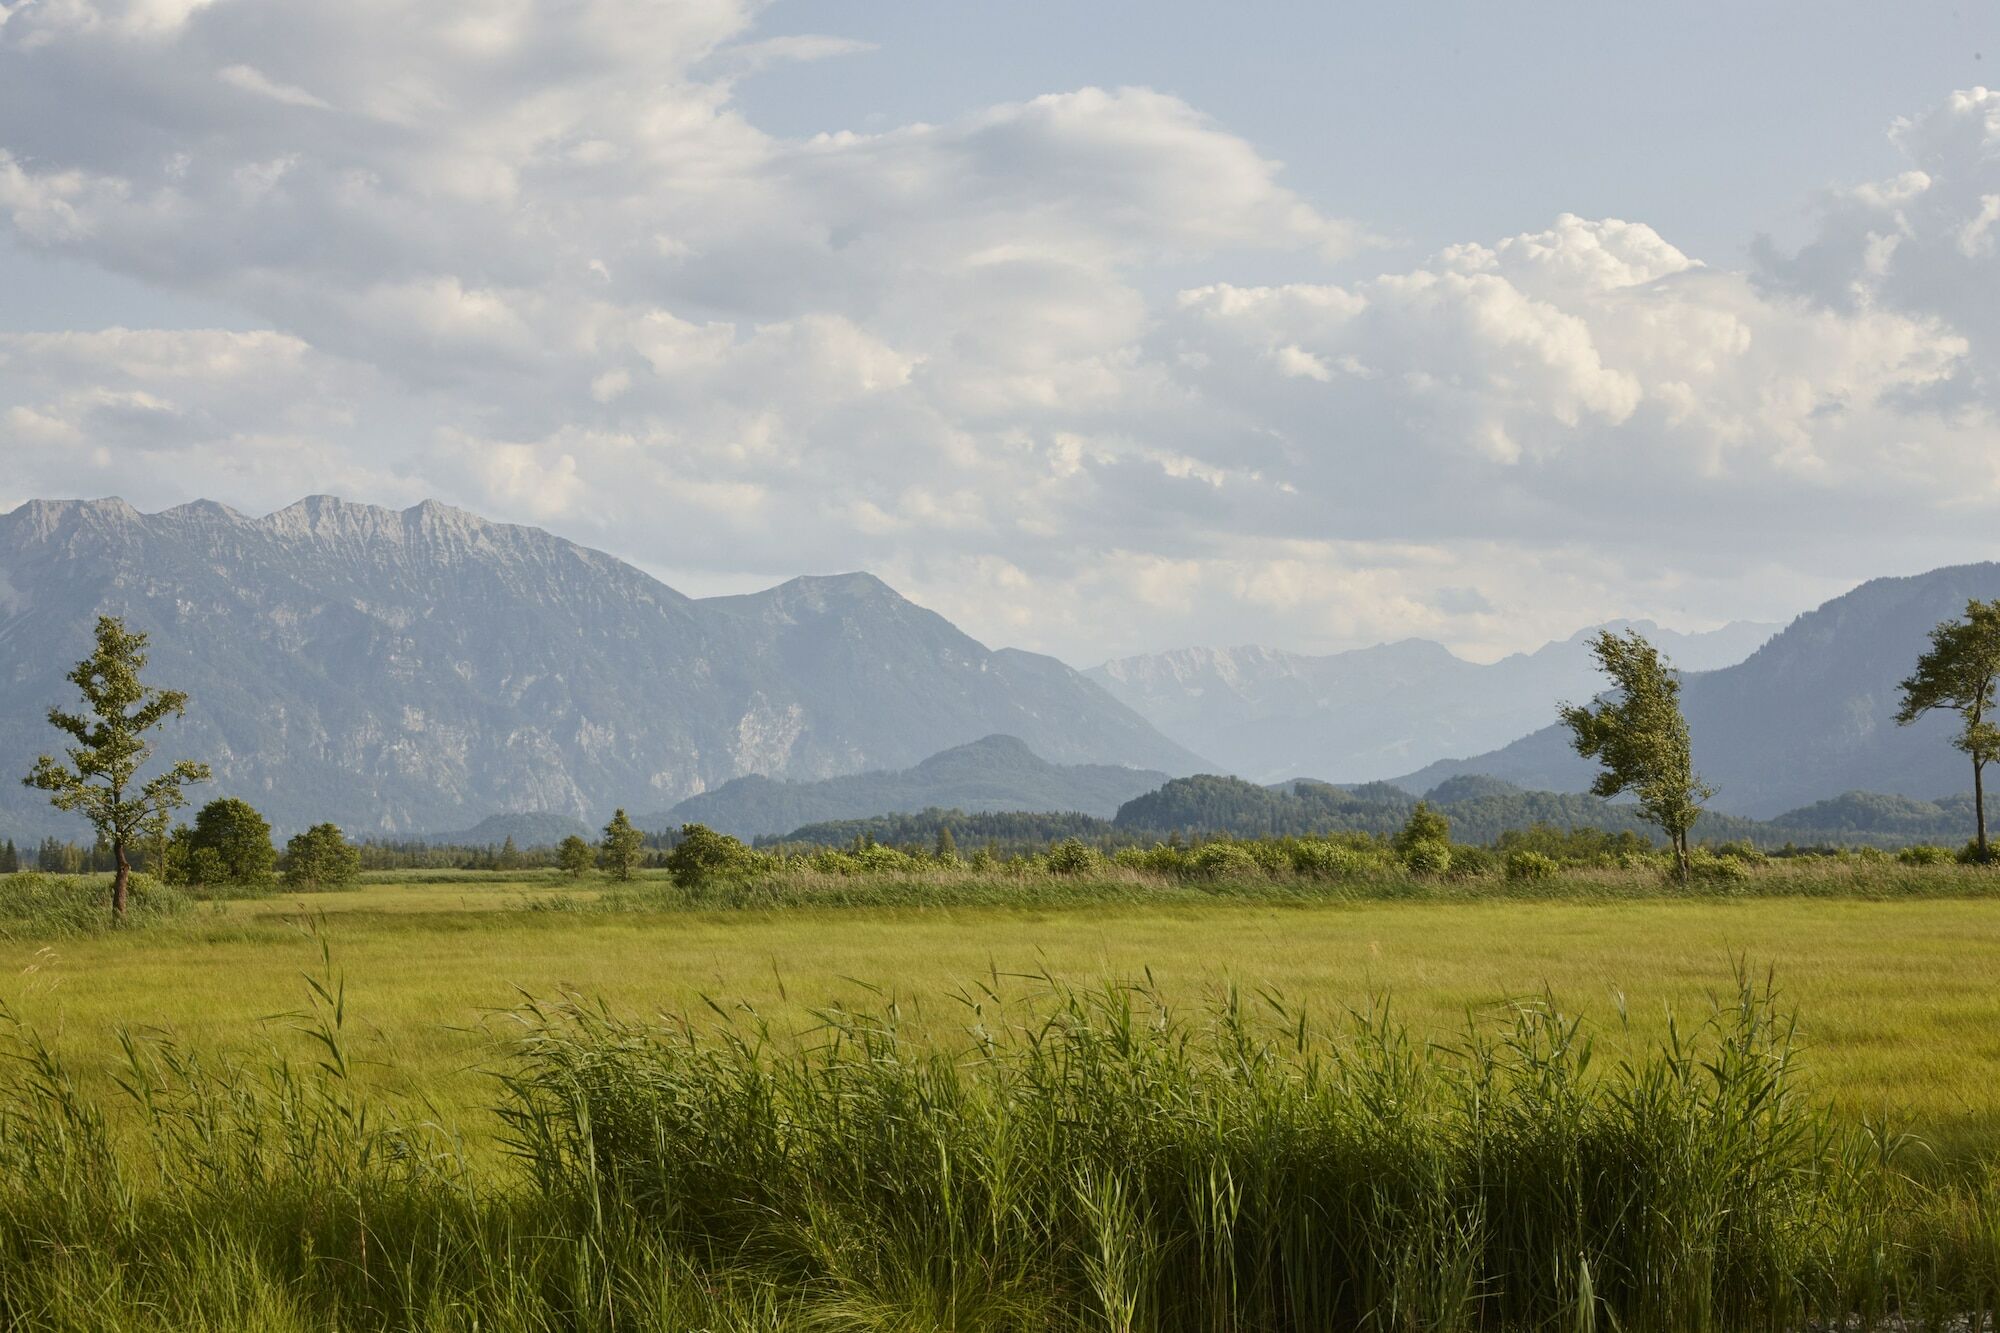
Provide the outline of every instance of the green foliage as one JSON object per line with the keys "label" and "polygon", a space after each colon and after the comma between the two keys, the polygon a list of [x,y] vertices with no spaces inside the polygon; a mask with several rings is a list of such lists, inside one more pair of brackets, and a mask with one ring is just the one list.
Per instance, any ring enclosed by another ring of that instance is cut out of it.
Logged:
{"label": "green foliage", "polygon": [[959,862],[955,839],[949,824],[940,824],[933,848],[933,859],[941,865],[956,866]]}
{"label": "green foliage", "polygon": [[666,858],[665,864],[676,884],[684,888],[700,888],[722,880],[747,874],[756,868],[757,856],[739,840],[696,823],[682,825],[677,844]]}
{"label": "green foliage", "polygon": [[1901,699],[1895,721],[1907,726],[1929,712],[1941,710],[1956,713],[1961,723],[1953,743],[1968,755],[1974,771],[1976,830],[1975,842],[1981,862],[1989,855],[1983,796],[1983,768],[2000,753],[2000,727],[1993,722],[1996,686],[2000,684],[2000,600],[1985,602],[1969,599],[1963,619],[1944,622],[1931,631],[1931,647],[1921,655],[1915,672],[1900,683]]}
{"label": "green foliage", "polygon": [[1896,860],[1902,864],[1916,866],[1932,866],[1948,864],[1954,859],[1951,852],[1947,848],[1931,845],[1918,844],[1903,848],[1897,853]]}
{"label": "green foliage", "polygon": [[270,826],[256,809],[238,798],[224,798],[209,802],[198,812],[192,827],[176,828],[168,847],[166,877],[170,883],[191,886],[229,886],[255,889],[269,886],[276,879],[277,853],[273,846]]}
{"label": "green foliage", "polygon": [[128,630],[121,619],[100,616],[95,628],[95,650],[66,677],[82,694],[86,709],[78,714],[51,707],[47,721],[74,742],[65,749],[66,761],[47,754],[39,756],[24,784],[47,792],[56,809],[83,815],[118,858],[112,900],[114,915],[124,914],[129,881],[128,851],[145,835],[163,839],[171,813],[185,803],[184,787],[209,779],[208,766],[185,760],[142,782],[138,776],[153,752],[147,733],[185,712],[186,695],[145,685],[138,675],[147,663],[146,634]]}
{"label": "green foliage", "polygon": [[905,1033],[899,1014],[828,1013],[826,1035],[805,1051],[772,1044],[756,1026],[705,1032],[684,1021],[644,1028],[585,1005],[533,1010],[524,1071],[510,1083],[509,1134],[542,1195],[565,1217],[634,1217],[694,1252],[773,1265],[785,1290],[819,1294],[826,1317],[867,1309],[870,1327],[992,1329],[1550,1329],[1719,1330],[1867,1326],[1889,1291],[1925,1292],[1926,1309],[1980,1309],[1983,1277],[1951,1286],[1985,1241],[1916,1244],[1891,1210],[1904,1188],[1894,1143],[1836,1125],[1799,1087],[1790,1024],[1766,994],[1749,987],[1652,1053],[1618,1065],[1593,1064],[1591,1033],[1548,1003],[1519,1006],[1502,1025],[1434,1043],[1414,1038],[1378,1007],[1328,1030],[1274,996],[1268,1021],[1233,993],[1191,1022],[1142,988],[1057,992],[1019,1018],[987,991],[976,1046],[941,1051]]}
{"label": "green foliage", "polygon": [[1212,841],[1204,844],[1195,851],[1189,861],[1189,872],[1195,877],[1212,880],[1257,875],[1261,870],[1258,860],[1247,845],[1229,841]]}
{"label": "green foliage", "polygon": [[1505,863],[1505,877],[1511,883],[1543,883],[1554,879],[1560,872],[1560,864],[1551,857],[1538,851],[1523,849],[1508,853]]}
{"label": "green foliage", "polygon": [[565,837],[558,847],[557,860],[559,868],[573,879],[578,879],[594,866],[595,854],[589,843],[580,836],[573,834]]}
{"label": "green foliage", "polygon": [[116,925],[132,927],[181,915],[189,909],[189,900],[175,889],[147,875],[133,874],[128,885],[128,911],[122,921],[104,913],[103,883],[95,878],[24,871],[0,878],[0,938],[45,940],[98,934]]}
{"label": "green foliage", "polygon": [[1706,849],[1699,849],[1692,853],[1687,874],[1688,880],[1714,888],[1732,889],[1747,885],[1750,880],[1750,872],[1745,862],[1737,857],[1716,854]]}
{"label": "green foliage", "polygon": [[1438,876],[1450,872],[1453,864],[1453,852],[1449,843],[1433,840],[1423,840],[1409,843],[1401,849],[1400,858],[1404,867],[1414,874]]}
{"label": "green foliage", "polygon": [[605,826],[599,848],[598,864],[615,880],[622,882],[629,881],[638,865],[643,849],[644,837],[633,825],[622,808],[615,810],[612,820]]}
{"label": "green foliage", "polygon": [[[1350,821],[1377,804],[1325,783],[1297,782],[1284,789],[1267,788],[1233,777],[1202,775],[1174,780],[1121,806],[1113,822],[1119,828],[1154,832],[1227,833],[1241,837],[1296,835],[1354,826]],[[1406,803],[1408,794],[1396,793]]]}
{"label": "green foliage", "polygon": [[1391,844],[1399,854],[1406,857],[1412,848],[1424,844],[1438,844],[1449,845],[1451,838],[1451,827],[1449,819],[1427,801],[1419,801],[1395,836]]}
{"label": "green foliage", "polygon": [[282,875],[285,886],[295,891],[324,891],[346,887],[356,880],[360,872],[359,851],[349,843],[338,826],[328,822],[311,827],[289,839],[282,862]]}
{"label": "green foliage", "polygon": [[1669,836],[1683,877],[1689,872],[1689,833],[1713,790],[1693,772],[1689,731],[1679,703],[1680,679],[1657,649],[1634,629],[1621,637],[1606,629],[1593,641],[1592,651],[1615,691],[1592,706],[1563,705],[1559,718],[1571,731],[1577,753],[1602,765],[1591,791],[1602,798],[1630,792],[1643,813]]}
{"label": "green foliage", "polygon": [[1048,849],[1043,859],[1045,867],[1052,875],[1079,875],[1092,872],[1102,866],[1103,858],[1099,852],[1075,838],[1069,838],[1055,844]]}
{"label": "green foliage", "polygon": [[1347,844],[1326,839],[1310,838],[1293,841],[1288,848],[1292,870],[1301,875],[1330,879],[1350,877],[1381,866],[1380,855]]}
{"label": "green foliage", "polygon": [[762,849],[787,849],[806,845],[842,847],[861,839],[898,847],[935,847],[940,831],[950,828],[956,840],[977,841],[998,855],[1037,853],[1051,843],[1073,836],[1098,844],[1117,835],[1110,822],[1074,812],[967,812],[961,809],[932,807],[916,813],[886,814],[860,819],[830,821],[800,827],[782,837],[757,838],[755,845]]}

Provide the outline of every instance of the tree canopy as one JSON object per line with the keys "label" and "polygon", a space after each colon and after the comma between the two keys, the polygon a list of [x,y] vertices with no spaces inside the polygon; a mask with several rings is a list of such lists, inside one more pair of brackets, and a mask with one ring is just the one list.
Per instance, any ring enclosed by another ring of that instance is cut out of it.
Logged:
{"label": "tree canopy", "polygon": [[1940,623],[1930,634],[1930,647],[1920,656],[1915,672],[1900,683],[1901,701],[1896,718],[1899,725],[1909,725],[1928,712],[1947,711],[1956,714],[1961,724],[1952,742],[1968,755],[1973,768],[1977,859],[1990,860],[1983,794],[1983,769],[2000,751],[2000,728],[1993,724],[1996,684],[2000,679],[2000,600],[1984,602],[1969,599],[1964,617]]}
{"label": "tree canopy", "polygon": [[142,782],[139,775],[153,752],[146,734],[185,712],[187,695],[146,685],[139,677],[147,662],[147,635],[128,629],[119,617],[100,616],[96,622],[94,651],[66,677],[83,695],[84,707],[79,713],[51,707],[48,722],[71,740],[64,760],[48,754],[39,756],[24,784],[48,792],[56,809],[83,815],[114,854],[113,912],[124,916],[130,877],[128,849],[143,836],[164,837],[172,812],[185,804],[185,786],[209,780],[207,765],[183,760]]}
{"label": "tree canopy", "polygon": [[1642,813],[1669,837],[1683,879],[1690,871],[1689,834],[1712,790],[1693,770],[1689,729],[1679,703],[1680,678],[1656,647],[1635,629],[1621,635],[1605,629],[1592,641],[1591,652],[1614,688],[1589,706],[1561,705],[1559,718],[1571,731],[1577,753],[1602,765],[1591,792],[1604,799],[1627,792],[1636,798]]}

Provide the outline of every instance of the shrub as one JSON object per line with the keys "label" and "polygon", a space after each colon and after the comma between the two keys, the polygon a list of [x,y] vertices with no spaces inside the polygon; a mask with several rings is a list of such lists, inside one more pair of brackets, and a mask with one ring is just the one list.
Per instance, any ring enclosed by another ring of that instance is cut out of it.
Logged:
{"label": "shrub", "polygon": [[1897,860],[1902,864],[1914,866],[1934,866],[1946,864],[1953,859],[1952,854],[1945,848],[1932,845],[1918,844],[1902,848],[1897,854]]}
{"label": "shrub", "polygon": [[1503,869],[1504,861],[1498,853],[1484,847],[1473,845],[1457,845],[1450,848],[1450,872],[1454,878],[1468,878],[1484,876]]}
{"label": "shrub", "polygon": [[909,872],[922,866],[922,860],[893,847],[870,842],[866,843],[849,853],[859,870],[866,872],[887,873]]}
{"label": "shrub", "polygon": [[682,825],[678,842],[664,861],[676,885],[684,888],[698,888],[719,880],[743,875],[755,868],[755,854],[739,840],[698,823]]}
{"label": "shrub", "polygon": [[1414,873],[1429,875],[1442,875],[1448,873],[1452,865],[1452,850],[1446,842],[1431,840],[1418,840],[1401,849],[1401,859],[1405,868]]}
{"label": "shrub", "polygon": [[1749,880],[1750,874],[1743,861],[1734,857],[1720,856],[1698,848],[1690,857],[1689,874],[1691,881],[1713,887],[1725,887],[1743,884]]}
{"label": "shrub", "polygon": [[1377,859],[1354,848],[1325,840],[1311,839],[1296,842],[1291,849],[1291,866],[1298,874],[1328,878],[1351,877],[1372,868],[1377,864]]}
{"label": "shrub", "polygon": [[1072,875],[1088,873],[1098,868],[1102,862],[1101,854],[1073,836],[1051,846],[1042,858],[1044,868],[1051,874]]}
{"label": "shrub", "polygon": [[1185,876],[1191,872],[1191,857],[1183,847],[1167,844],[1157,844],[1149,848],[1122,848],[1112,856],[1112,861],[1119,866],[1155,874],[1171,876]]}
{"label": "shrub", "polygon": [[1258,859],[1247,846],[1239,843],[1218,841],[1208,843],[1196,850],[1190,859],[1189,871],[1199,878],[1216,879],[1234,876],[1255,875],[1261,871]]}
{"label": "shrub", "polygon": [[1979,865],[1990,864],[1996,859],[1994,849],[1990,846],[1983,855],[1976,840],[1968,842],[1956,855],[1957,863],[1964,865]]}
{"label": "shrub", "polygon": [[1552,857],[1530,850],[1519,850],[1508,855],[1505,865],[1505,875],[1508,882],[1523,883],[1540,883],[1554,879],[1560,871],[1560,866]]}
{"label": "shrub", "polygon": [[1745,840],[1734,840],[1717,845],[1710,850],[1713,856],[1733,860],[1745,865],[1762,865],[1767,863],[1769,858],[1762,850]]}

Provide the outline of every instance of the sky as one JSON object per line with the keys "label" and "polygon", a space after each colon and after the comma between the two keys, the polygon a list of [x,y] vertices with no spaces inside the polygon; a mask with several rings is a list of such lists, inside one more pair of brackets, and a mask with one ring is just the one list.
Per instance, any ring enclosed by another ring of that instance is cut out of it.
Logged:
{"label": "sky", "polygon": [[1076,664],[1190,644],[1258,643],[1313,653],[1420,635],[1486,658],[1623,616],[1697,630],[1737,618],[1782,620],[1860,581],[2000,554],[2000,92],[2000,8],[1941,4],[1208,4],[1168,0],[463,0],[0,0],[0,508],[35,497],[120,495],[148,511],[203,497],[261,514],[313,492],[401,507],[429,497],[613,551],[695,596],[765,586],[797,574],[869,569],[987,642],[1051,651]]}

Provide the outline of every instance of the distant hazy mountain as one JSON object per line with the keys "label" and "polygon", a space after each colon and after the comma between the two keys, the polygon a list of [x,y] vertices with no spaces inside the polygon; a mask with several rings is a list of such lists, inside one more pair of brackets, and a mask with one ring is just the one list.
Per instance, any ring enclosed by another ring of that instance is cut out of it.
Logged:
{"label": "distant hazy mountain", "polygon": [[[1259,647],[1187,649],[1115,660],[1085,673],[1170,737],[1245,777],[1264,782],[1304,775],[1339,782],[1359,781],[1503,744],[1551,718],[1557,700],[1591,693],[1595,679],[1586,644],[1595,627],[1569,639],[1489,664],[1468,663],[1437,643],[1415,639],[1326,656],[1308,656]],[[1778,626],[1739,621],[1709,633],[1681,634],[1639,624],[1685,670],[1705,670],[1740,661],[1774,633]]]}
{"label": "distant hazy mountain", "polygon": [[[1682,691],[1698,769],[1718,790],[1712,808],[1765,817],[1860,789],[1928,800],[1970,789],[1968,761],[1949,745],[1950,721],[1934,716],[1904,729],[1894,725],[1898,682],[1910,673],[1933,625],[1962,612],[1967,599],[2000,597],[2000,563],[1950,567],[1914,577],[1875,579],[1799,618],[1739,665],[1688,678]],[[1418,791],[1458,773],[1490,774],[1530,787],[1576,792],[1587,788],[1593,771],[1570,750],[1568,733],[1550,725],[1490,753],[1433,764],[1397,782]]]}
{"label": "distant hazy mountain", "polygon": [[683,801],[665,814],[642,821],[643,828],[668,829],[699,822],[744,839],[782,833],[810,824],[940,808],[974,812],[1015,811],[1074,811],[1108,818],[1125,802],[1166,782],[1168,774],[1119,766],[1050,764],[1013,736],[995,735],[939,753],[904,771],[863,773],[808,782],[775,780],[749,775]]}
{"label": "distant hazy mountain", "polygon": [[912,764],[947,747],[1004,731],[1055,762],[1125,764],[1187,773],[1202,763],[1068,667],[1046,656],[986,648],[866,574],[799,579],[755,595],[693,601],[625,563],[531,528],[500,525],[430,502],[399,513],[319,496],[259,519],[204,502],[144,516],[121,501],[31,502],[0,518],[0,831],[15,836],[76,829],[10,780],[55,739],[41,719],[49,704],[71,700],[63,674],[87,649],[93,616],[114,612],[153,636],[152,678],[192,694],[188,720],[167,730],[164,754],[208,760],[218,780],[201,794],[237,794],[264,808],[280,831],[324,818],[373,834],[465,827],[496,811],[544,811],[600,822],[614,805],[655,810],[749,772],[807,779]]}

